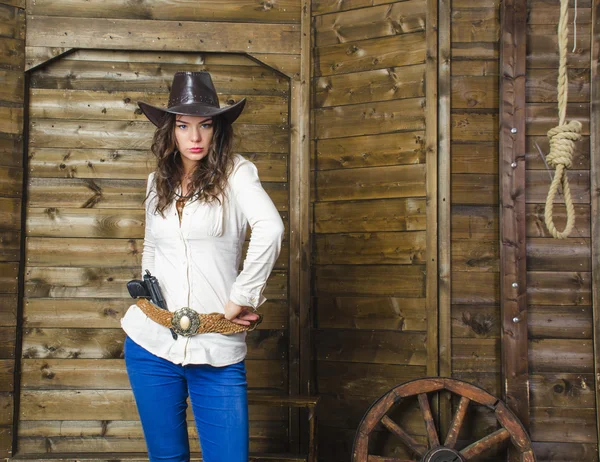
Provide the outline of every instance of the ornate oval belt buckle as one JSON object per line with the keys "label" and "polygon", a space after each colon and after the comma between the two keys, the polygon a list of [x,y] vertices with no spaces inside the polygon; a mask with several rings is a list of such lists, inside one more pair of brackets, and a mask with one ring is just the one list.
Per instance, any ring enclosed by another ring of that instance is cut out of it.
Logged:
{"label": "ornate oval belt buckle", "polygon": [[197,333],[200,326],[200,319],[197,312],[187,307],[183,307],[173,313],[173,316],[171,322],[173,331],[180,335],[187,337],[195,335]]}

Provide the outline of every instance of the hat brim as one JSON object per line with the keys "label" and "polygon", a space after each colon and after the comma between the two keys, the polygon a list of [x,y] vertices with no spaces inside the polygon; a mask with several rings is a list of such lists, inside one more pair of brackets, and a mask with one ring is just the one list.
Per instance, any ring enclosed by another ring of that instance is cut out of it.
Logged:
{"label": "hat brim", "polygon": [[244,108],[246,101],[246,97],[229,107],[218,108],[199,103],[195,103],[179,105],[168,108],[162,108],[150,105],[143,102],[138,102],[138,105],[144,114],[155,126],[159,127],[162,125],[165,115],[169,113],[171,114],[207,117],[215,117],[219,116],[224,118],[231,124],[239,117]]}

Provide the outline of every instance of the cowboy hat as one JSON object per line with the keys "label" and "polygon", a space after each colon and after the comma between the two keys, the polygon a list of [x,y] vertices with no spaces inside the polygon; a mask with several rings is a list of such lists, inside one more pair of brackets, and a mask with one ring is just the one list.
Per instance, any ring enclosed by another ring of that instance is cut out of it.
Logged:
{"label": "cowboy hat", "polygon": [[230,123],[234,122],[240,115],[245,105],[245,98],[234,104],[224,108],[220,108],[218,98],[210,74],[206,72],[176,72],[173,79],[167,108],[156,107],[143,102],[138,102],[139,107],[148,119],[157,127],[161,125],[166,113],[182,115],[211,117],[222,116]]}

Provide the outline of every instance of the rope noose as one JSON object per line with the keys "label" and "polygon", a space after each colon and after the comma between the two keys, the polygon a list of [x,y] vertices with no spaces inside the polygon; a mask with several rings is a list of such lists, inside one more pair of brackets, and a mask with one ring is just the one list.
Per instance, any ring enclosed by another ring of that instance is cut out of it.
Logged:
{"label": "rope noose", "polygon": [[[567,61],[568,27],[568,0],[561,0],[560,16],[558,28],[559,63],[558,86],[558,96],[559,124],[547,132],[550,144],[550,151],[546,158],[549,167],[556,168],[555,174],[548,193],[545,208],[545,222],[548,229],[554,238],[563,239],[567,237],[573,229],[575,220],[575,212],[571,196],[566,170],[571,167],[574,148],[574,143],[580,139],[582,124],[578,121],[572,121],[565,125],[568,94]],[[567,222],[565,228],[562,232],[557,230],[553,221],[553,203],[559,184],[562,185],[567,215]]]}

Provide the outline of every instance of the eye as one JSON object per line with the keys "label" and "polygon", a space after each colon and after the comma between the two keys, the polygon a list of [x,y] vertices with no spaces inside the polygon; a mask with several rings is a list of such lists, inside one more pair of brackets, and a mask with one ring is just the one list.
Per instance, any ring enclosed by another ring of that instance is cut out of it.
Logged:
{"label": "eye", "polygon": [[184,129],[187,128],[187,125],[183,124],[180,124],[176,126],[180,129]]}
{"label": "eye", "polygon": [[202,123],[202,128],[207,129],[212,128],[212,123],[204,123],[203,125]]}

